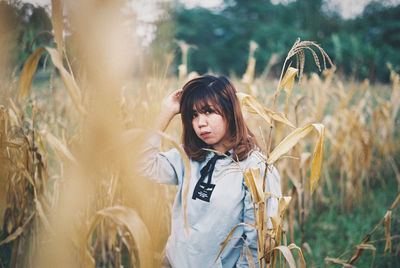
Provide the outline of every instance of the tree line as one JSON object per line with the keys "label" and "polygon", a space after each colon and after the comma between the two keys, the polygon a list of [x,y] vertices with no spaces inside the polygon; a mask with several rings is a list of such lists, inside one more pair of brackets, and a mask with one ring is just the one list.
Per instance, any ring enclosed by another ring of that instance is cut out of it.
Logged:
{"label": "tree line", "polygon": [[[371,81],[387,82],[389,78],[388,62],[398,71],[400,70],[400,54],[397,50],[400,46],[400,6],[386,6],[383,1],[373,1],[368,4],[361,15],[353,19],[344,19],[336,12],[327,8],[323,0],[299,0],[285,4],[274,4],[269,0],[225,0],[222,8],[210,9],[198,7],[190,9],[176,1],[166,6],[167,12],[156,23],[155,37],[149,47],[147,63],[175,50],[174,68],[182,62],[177,43],[178,39],[194,46],[189,50],[188,63],[188,70],[203,73],[210,71],[227,74],[243,75],[246,69],[250,40],[259,44],[254,56],[257,60],[256,74],[261,74],[273,55],[279,55],[282,62],[287,52],[299,36],[303,40],[314,41],[321,45],[331,57],[337,68],[337,72],[344,76],[360,80],[367,78]],[[18,1],[0,1],[0,14],[9,25],[0,29],[13,29],[9,32],[0,32],[0,39],[8,41],[2,46],[10,56],[13,65],[20,69],[27,58],[36,47],[53,43],[51,20],[47,8]],[[278,61],[272,72],[279,72],[282,64]],[[39,65],[44,63],[43,58]]]}
{"label": "tree line", "polygon": [[[299,37],[303,40],[315,41],[325,49],[332,59],[337,68],[337,72],[344,76],[360,80],[367,78],[372,82],[376,81],[387,82],[389,78],[388,62],[399,71],[400,63],[400,54],[397,50],[400,46],[400,5],[394,7],[385,5],[383,1],[373,1],[368,4],[361,15],[353,19],[343,19],[337,12],[327,9],[323,0],[297,0],[286,5],[282,4],[272,4],[270,0],[225,0],[223,8],[213,10],[198,7],[189,9],[182,5],[177,5],[172,8],[169,17],[172,21],[171,36],[174,40],[182,40],[195,46],[189,51],[188,64],[189,71],[195,71],[202,73],[209,71],[240,75],[245,72],[249,48],[249,41],[253,40],[259,45],[254,54],[257,60],[256,73],[261,74],[273,55],[279,55],[282,62],[295,40]],[[157,33],[157,39],[161,42],[168,42],[163,27],[159,27]],[[276,64],[275,72],[279,72],[281,64]],[[171,42],[170,48],[177,47]],[[176,57],[178,63],[181,57]]]}

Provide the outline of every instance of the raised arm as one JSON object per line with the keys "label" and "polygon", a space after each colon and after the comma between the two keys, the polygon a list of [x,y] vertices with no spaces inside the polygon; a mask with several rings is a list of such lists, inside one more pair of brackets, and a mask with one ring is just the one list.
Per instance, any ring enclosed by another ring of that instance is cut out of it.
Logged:
{"label": "raised arm", "polygon": [[162,102],[160,114],[156,122],[155,129],[164,132],[170,122],[174,116],[178,114],[180,110],[180,101],[182,93],[181,89],[177,90],[176,90],[166,97]]}
{"label": "raised arm", "polygon": [[[184,166],[182,158],[178,151],[174,149],[164,153],[157,153],[161,145],[161,136],[156,133],[150,136],[144,145],[143,149],[140,153],[139,170],[143,175],[156,182],[160,183],[178,185],[183,178]],[[182,91],[180,90],[176,90],[169,95],[162,101],[160,114],[155,123],[154,129],[163,133],[174,116],[179,113],[180,107],[180,99]]]}

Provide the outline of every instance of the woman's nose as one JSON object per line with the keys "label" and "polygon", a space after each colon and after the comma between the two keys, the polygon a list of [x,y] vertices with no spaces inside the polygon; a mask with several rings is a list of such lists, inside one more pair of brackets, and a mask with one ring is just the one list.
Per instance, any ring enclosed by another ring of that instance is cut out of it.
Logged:
{"label": "woman's nose", "polygon": [[198,123],[199,127],[206,126],[207,124],[207,119],[205,115],[201,114],[199,114],[198,120],[199,118]]}

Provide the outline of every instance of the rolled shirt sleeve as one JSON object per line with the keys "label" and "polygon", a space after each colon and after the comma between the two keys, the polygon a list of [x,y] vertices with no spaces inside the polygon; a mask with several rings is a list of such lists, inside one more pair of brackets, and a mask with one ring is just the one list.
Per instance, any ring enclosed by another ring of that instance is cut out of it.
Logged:
{"label": "rolled shirt sleeve", "polygon": [[147,178],[158,183],[174,185],[178,185],[182,182],[184,170],[184,165],[182,157],[177,149],[172,149],[166,152],[160,153],[158,151],[161,146],[161,136],[158,134],[153,134],[147,141],[140,153],[141,156],[138,167],[140,173]]}

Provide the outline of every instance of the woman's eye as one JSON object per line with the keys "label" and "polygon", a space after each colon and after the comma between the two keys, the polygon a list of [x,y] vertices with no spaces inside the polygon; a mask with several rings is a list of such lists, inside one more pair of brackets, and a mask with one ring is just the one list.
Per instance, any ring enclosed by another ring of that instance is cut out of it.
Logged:
{"label": "woman's eye", "polygon": [[193,113],[192,117],[193,119],[197,117],[198,116],[197,113]]}

